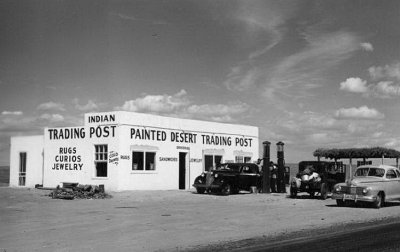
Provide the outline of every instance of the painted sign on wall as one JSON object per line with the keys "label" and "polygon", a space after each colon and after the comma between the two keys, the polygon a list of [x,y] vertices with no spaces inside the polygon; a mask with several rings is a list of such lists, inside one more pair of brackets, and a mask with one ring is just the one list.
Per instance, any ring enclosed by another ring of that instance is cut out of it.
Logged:
{"label": "painted sign on wall", "polygon": [[251,147],[253,138],[241,137],[235,137],[223,135],[211,134],[200,134],[188,132],[175,132],[173,131],[169,133],[163,130],[148,129],[140,128],[131,128],[130,133],[132,139],[162,141],[162,142],[166,141],[182,143],[196,143],[200,142],[204,145],[211,145],[230,146],[234,145],[244,147]]}
{"label": "painted sign on wall", "polygon": [[112,126],[106,126],[88,127],[88,133],[84,127],[78,128],[60,128],[48,129],[49,137],[50,140],[67,140],[74,139],[97,138],[102,138],[115,137],[116,131],[115,133],[116,126],[114,125],[110,125]]}
{"label": "painted sign on wall", "polygon": [[83,165],[81,155],[77,153],[77,148],[75,147],[61,147],[58,149],[58,153],[54,158],[54,162],[52,166],[52,170],[62,170],[67,171],[71,170],[75,171],[82,170]]}

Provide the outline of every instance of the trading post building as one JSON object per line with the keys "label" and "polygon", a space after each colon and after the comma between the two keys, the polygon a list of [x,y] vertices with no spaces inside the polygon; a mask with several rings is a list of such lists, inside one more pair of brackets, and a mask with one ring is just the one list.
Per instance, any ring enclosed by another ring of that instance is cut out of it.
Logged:
{"label": "trading post building", "polygon": [[190,189],[195,177],[219,163],[226,162],[253,162],[259,158],[259,149],[258,128],[253,126],[238,125],[194,120],[173,118],[154,115],[120,111],[115,112],[93,113],[84,114],[84,126],[78,127],[44,128],[44,135],[38,136],[12,137],[10,155],[10,186],[18,186],[33,187],[38,184],[44,187],[55,187],[66,182],[96,185],[103,185],[108,190],[116,191],[127,190],[149,190]]}

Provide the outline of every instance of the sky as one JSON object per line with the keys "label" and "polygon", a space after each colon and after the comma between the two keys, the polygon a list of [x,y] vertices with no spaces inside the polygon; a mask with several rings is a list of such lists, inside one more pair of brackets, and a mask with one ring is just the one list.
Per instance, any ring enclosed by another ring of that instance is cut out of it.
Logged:
{"label": "sky", "polygon": [[258,126],[261,146],[263,141],[271,141],[271,159],[276,158],[276,143],[281,140],[285,145],[285,161],[289,163],[315,159],[312,154],[318,148],[384,147],[400,150],[400,0],[329,0],[323,1],[305,0],[275,1],[195,0],[139,1],[19,0],[1,0],[0,7],[0,165],[9,165],[10,136],[41,135],[44,127],[83,126],[83,113],[121,110],[148,113],[166,116]]}

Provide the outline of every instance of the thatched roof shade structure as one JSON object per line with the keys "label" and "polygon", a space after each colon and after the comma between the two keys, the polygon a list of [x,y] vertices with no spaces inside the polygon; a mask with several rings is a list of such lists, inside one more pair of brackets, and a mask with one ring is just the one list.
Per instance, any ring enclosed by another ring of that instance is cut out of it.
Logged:
{"label": "thatched roof shade structure", "polygon": [[374,147],[372,148],[356,148],[334,149],[328,149],[320,148],[314,151],[313,155],[319,159],[321,157],[337,160],[338,159],[347,159],[360,158],[364,159],[371,158],[396,158],[396,161],[400,156],[400,152],[396,150],[380,147]]}

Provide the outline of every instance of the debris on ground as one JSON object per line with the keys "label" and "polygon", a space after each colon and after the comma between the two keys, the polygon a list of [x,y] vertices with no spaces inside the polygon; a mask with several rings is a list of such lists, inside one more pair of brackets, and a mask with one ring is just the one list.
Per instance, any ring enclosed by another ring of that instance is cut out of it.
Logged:
{"label": "debris on ground", "polygon": [[77,199],[102,199],[111,198],[112,196],[106,193],[105,194],[104,188],[103,186],[99,187],[98,185],[87,185],[75,184],[77,185],[69,186],[64,186],[62,187],[58,186],[48,195],[54,199],[66,199],[71,200],[76,198]]}

